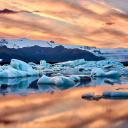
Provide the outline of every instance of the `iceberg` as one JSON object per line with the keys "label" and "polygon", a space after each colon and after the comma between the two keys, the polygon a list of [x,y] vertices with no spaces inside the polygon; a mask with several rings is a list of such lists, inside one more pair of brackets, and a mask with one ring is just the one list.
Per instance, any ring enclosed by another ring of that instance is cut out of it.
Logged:
{"label": "iceberg", "polygon": [[54,65],[63,66],[61,67],[67,66],[72,67],[70,66],[76,67],[77,66],[81,66],[81,69],[83,67],[88,68],[92,68],[90,67],[95,68],[99,68],[108,66],[112,65],[111,66],[119,67],[123,67],[124,69],[124,65],[123,64],[112,60],[108,60],[96,61],[86,61],[83,59],[77,59],[79,60],[69,61],[58,63],[57,63]]}
{"label": "iceberg", "polygon": [[92,69],[91,73],[91,77],[119,77],[120,75],[121,74],[117,71],[115,71],[103,72],[105,71],[100,68],[95,68],[93,69]]}
{"label": "iceberg", "polygon": [[55,71],[59,71],[62,70],[58,67],[54,67],[53,70]]}
{"label": "iceberg", "polygon": [[53,70],[51,69],[45,69],[42,71],[47,72],[53,72]]}
{"label": "iceberg", "polygon": [[105,72],[100,68],[94,68],[91,72],[91,76],[93,77],[97,76],[98,77],[105,76]]}
{"label": "iceberg", "polygon": [[40,78],[39,77],[38,84],[55,84],[55,83],[51,78],[44,75]]}
{"label": "iceberg", "polygon": [[126,68],[122,68],[121,73],[121,75],[128,75],[128,67],[124,67]]}
{"label": "iceberg", "polygon": [[27,75],[25,71],[20,71],[15,69],[11,67],[7,67],[9,68],[1,71],[0,72],[0,78],[11,78],[22,77],[26,77]]}
{"label": "iceberg", "polygon": [[38,72],[37,72],[31,68],[28,64],[20,60],[14,59],[12,59],[10,65],[6,66],[1,66],[0,69],[0,78],[13,78],[22,77],[37,76],[38,74]]}
{"label": "iceberg", "polygon": [[27,63],[32,67],[37,65],[36,64],[32,62]]}
{"label": "iceberg", "polygon": [[63,80],[63,84],[66,85],[75,85],[75,81],[74,81],[68,77],[59,77]]}
{"label": "iceberg", "polygon": [[106,97],[110,96],[112,91],[105,91],[105,93],[104,91],[102,95]]}
{"label": "iceberg", "polygon": [[76,82],[80,81],[80,77],[76,75],[71,75],[69,78]]}
{"label": "iceberg", "polygon": [[[121,63],[110,60],[111,61],[106,60],[98,61],[85,61],[84,59],[80,59],[72,61],[68,61],[59,63],[52,64],[52,65],[43,60],[40,61],[40,65],[30,62],[28,64],[20,60],[14,59],[12,59],[10,65],[5,65],[0,67],[0,77],[21,77],[42,75],[46,73],[51,73],[54,75],[51,76],[62,76],[59,74],[53,74],[54,73],[61,73],[67,75],[79,75],[77,74],[86,75],[84,74],[89,75],[91,74],[92,77],[96,76],[101,77],[117,77],[123,74],[128,74],[128,67],[124,67]],[[71,76],[70,79],[74,81],[79,81],[78,77],[76,76]]]}
{"label": "iceberg", "polygon": [[57,74],[51,74],[51,76],[63,76],[63,74],[59,73],[55,73]]}
{"label": "iceberg", "polygon": [[76,76],[66,77],[62,76],[48,77],[44,75],[38,80],[38,84],[49,84],[62,85],[74,85],[77,79],[78,82],[78,78],[80,81],[80,78]]}
{"label": "iceberg", "polygon": [[119,77],[120,75],[121,74],[117,71],[110,71],[106,73],[106,76],[109,77]]}
{"label": "iceberg", "polygon": [[94,92],[90,92],[88,93],[87,93],[83,95],[82,94],[82,98],[89,98],[93,97],[95,93]]}
{"label": "iceberg", "polygon": [[32,62],[27,63],[31,66],[29,67],[33,67],[31,68],[37,70],[42,70],[44,67],[41,66]]}
{"label": "iceberg", "polygon": [[104,98],[104,96],[98,95],[94,95],[95,93],[94,92],[90,92],[81,96],[83,97],[81,98],[88,100],[96,100],[97,101],[101,99],[102,98]]}
{"label": "iceberg", "polygon": [[55,65],[59,66],[64,67],[69,67],[74,68],[76,66],[82,65],[86,63],[87,62],[83,59],[79,59],[77,60],[72,61],[60,62],[53,65],[57,66]]}
{"label": "iceberg", "polygon": [[[120,72],[124,67],[125,66],[121,63],[111,60],[94,61],[86,61],[83,59],[77,59],[79,60],[70,61],[62,62],[53,64],[52,67],[53,65],[53,70],[58,71],[63,71],[69,68],[73,70],[84,71],[82,72],[86,71],[85,74],[88,73],[86,74],[91,74],[91,71],[95,68],[99,68],[104,69],[102,70],[106,72],[113,71],[118,71],[116,72],[110,72],[114,75],[112,76],[115,76],[115,73],[119,72],[120,74]],[[104,74],[103,71],[102,73]],[[109,73],[108,75],[110,75]]]}
{"label": "iceberg", "polygon": [[108,97],[128,97],[128,92],[114,91],[105,91],[104,93],[103,91],[103,96]]}
{"label": "iceberg", "polygon": [[49,66],[51,65],[48,63],[47,64],[45,60],[41,60],[40,62],[40,66],[43,66],[45,68]]}
{"label": "iceberg", "polygon": [[39,74],[37,72],[30,67],[31,66],[26,63],[20,60],[14,59],[12,59],[10,65],[12,67],[17,70],[21,71],[26,72],[26,75],[29,76],[36,76]]}
{"label": "iceberg", "polygon": [[[62,80],[65,80],[59,77],[54,77],[52,78],[51,78],[54,82],[55,85],[64,85],[64,81]],[[67,83],[65,84],[67,84],[71,85],[70,84],[68,80],[66,81]]]}

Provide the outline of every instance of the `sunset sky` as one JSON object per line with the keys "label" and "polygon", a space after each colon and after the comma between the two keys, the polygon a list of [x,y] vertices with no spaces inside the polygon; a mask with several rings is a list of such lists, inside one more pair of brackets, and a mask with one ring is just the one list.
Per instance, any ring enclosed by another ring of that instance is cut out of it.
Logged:
{"label": "sunset sky", "polygon": [[118,47],[123,47],[128,48],[128,0],[0,0],[0,37],[15,39],[25,37],[30,39],[41,40],[45,40],[49,41],[52,40],[56,43],[63,44],[68,44],[83,45],[101,47],[113,48]]}

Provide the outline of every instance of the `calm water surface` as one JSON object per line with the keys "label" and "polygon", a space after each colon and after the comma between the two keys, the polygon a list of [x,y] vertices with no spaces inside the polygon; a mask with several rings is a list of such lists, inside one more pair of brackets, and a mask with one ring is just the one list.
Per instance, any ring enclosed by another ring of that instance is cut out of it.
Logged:
{"label": "calm water surface", "polygon": [[127,98],[101,99],[99,101],[93,100],[90,101],[85,99],[82,99],[81,96],[89,92],[93,92],[100,95],[105,91],[113,91],[117,90],[124,91],[128,91],[128,77],[112,78],[91,78],[86,76],[80,75],[81,81],[73,86],[69,86],[43,85],[38,85],[37,83],[38,77],[21,78],[15,79],[0,79],[0,95],[1,93],[0,100],[0,126],[3,128],[8,128],[6,127],[12,128],[16,127],[21,128],[30,128],[28,127],[41,128],[43,127],[48,128],[63,128],[61,127],[70,128],[111,128],[128,128],[128,102]]}
{"label": "calm water surface", "polygon": [[[82,87],[97,86],[111,86],[115,87],[117,85],[122,87],[126,85],[128,85],[128,77],[112,78],[108,78],[98,77],[92,78],[87,74],[90,74],[90,71],[80,71],[76,69],[67,69],[59,72],[60,74],[61,73],[65,76],[69,76],[73,74],[75,75],[79,75],[81,79],[80,82],[76,83],[74,86],[70,86],[64,85],[66,86],[49,85],[44,84],[42,85],[38,85],[37,82],[39,78],[40,77],[32,77],[24,78],[6,79],[0,79],[0,95],[9,95],[13,94],[28,95],[28,94],[49,92],[53,93],[56,90],[63,90],[70,89],[78,87]],[[51,76],[52,73],[50,73],[45,74],[48,76]],[[54,72],[53,74],[59,73],[58,72]]]}
{"label": "calm water surface", "polygon": [[79,75],[81,78],[80,82],[79,82],[72,86],[73,85],[69,86],[65,85],[64,86],[50,85],[46,84],[38,85],[37,82],[39,78],[40,77],[35,77],[21,78],[9,79],[3,78],[5,79],[0,79],[0,94],[3,95],[9,95],[14,94],[27,95],[33,93],[40,93],[49,92],[53,93],[56,90],[63,90],[70,89],[78,87],[86,87],[84,88],[91,86],[108,86],[108,89],[111,85],[111,87],[116,88],[116,87],[121,89],[122,88],[126,89],[126,87],[124,86],[128,85],[128,77],[110,78],[96,77],[92,78],[86,75],[87,76],[81,75]]}

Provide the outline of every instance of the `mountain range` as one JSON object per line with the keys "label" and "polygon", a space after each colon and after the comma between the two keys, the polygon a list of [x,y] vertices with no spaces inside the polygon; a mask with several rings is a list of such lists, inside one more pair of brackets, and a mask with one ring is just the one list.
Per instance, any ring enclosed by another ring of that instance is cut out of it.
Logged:
{"label": "mountain range", "polygon": [[105,59],[112,59],[120,62],[127,61],[128,61],[128,49],[122,48],[111,49],[107,48],[99,48],[86,46],[78,45],[73,45],[57,44],[53,42],[55,41],[49,41],[35,40],[31,40],[26,38],[14,39],[10,39],[0,37],[0,59],[3,59],[3,62],[10,62],[11,59],[14,58],[22,60],[28,62],[32,61],[35,62],[39,62],[40,60],[44,60],[52,62],[61,62],[70,60],[81,59],[83,58],[88,61],[95,61]]}

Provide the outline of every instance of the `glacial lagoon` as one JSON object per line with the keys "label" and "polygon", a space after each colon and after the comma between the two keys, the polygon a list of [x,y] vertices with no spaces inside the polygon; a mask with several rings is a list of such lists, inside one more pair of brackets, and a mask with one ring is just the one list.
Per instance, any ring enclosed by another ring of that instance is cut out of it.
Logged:
{"label": "glacial lagoon", "polygon": [[[121,90],[128,89],[127,84],[128,86],[128,76],[116,77],[107,77],[91,77],[88,75],[83,75],[85,74],[84,70],[83,72],[78,72],[78,71],[76,72],[70,72],[72,75],[73,73],[75,74],[77,73],[80,78],[80,82],[76,82],[75,85],[58,85],[42,84],[38,84],[37,82],[40,77],[34,77],[16,78],[10,78],[12,79],[5,78],[1,78],[0,81],[0,93],[1,97],[3,94],[4,96],[9,95],[17,94],[22,95],[27,95],[35,93],[45,93],[47,92],[54,93],[54,91],[61,90],[63,90],[77,88],[83,88],[90,87],[105,86],[115,88],[117,90]],[[51,76],[52,73],[47,73],[47,77],[48,76],[52,77]],[[66,72],[66,75],[64,76],[69,76],[71,75]]]}
{"label": "glacial lagoon", "polygon": [[42,126],[47,128],[54,127],[79,127],[96,128],[100,128],[104,127],[106,128],[111,127],[116,128],[127,127],[128,125],[127,119],[128,115],[128,108],[127,110],[128,103],[127,98],[123,99],[114,99],[108,98],[110,99],[90,100],[82,99],[81,96],[89,92],[94,92],[97,94],[101,94],[105,91],[113,91],[117,90],[126,91],[128,90],[128,77],[111,78],[107,78],[99,77],[91,78],[86,75],[80,75],[81,81],[73,86],[68,86],[46,85],[38,85],[37,83],[38,77],[19,78],[15,79],[0,79],[1,88],[0,89],[1,96],[0,97],[0,123],[2,128],[11,128],[16,127],[20,128],[25,127],[36,127],[41,128]]}
{"label": "glacial lagoon", "polygon": [[[36,127],[41,128],[42,126],[47,128],[56,127],[79,127],[96,128],[100,128],[104,127],[106,128],[111,127],[116,128],[116,127],[120,128],[128,126],[127,118],[128,116],[128,110],[127,108],[128,104],[127,97],[123,98],[119,97],[111,98],[113,97],[106,98],[102,98],[98,100],[83,99],[82,96],[83,95],[90,92],[95,92],[95,94],[100,95],[105,91],[116,91],[118,90],[123,92],[128,91],[128,76],[114,77],[90,77],[86,71],[66,70],[62,72],[64,76],[69,76],[73,74],[77,75],[81,78],[79,82],[75,83],[75,85],[66,86],[57,85],[41,84],[37,84],[37,82],[40,77],[35,77],[13,78],[9,79],[5,78],[0,78],[0,124],[2,128],[7,128],[20,127],[18,128],[27,127]],[[50,77],[54,74],[59,72],[53,72],[51,73],[46,73],[46,75]]]}

